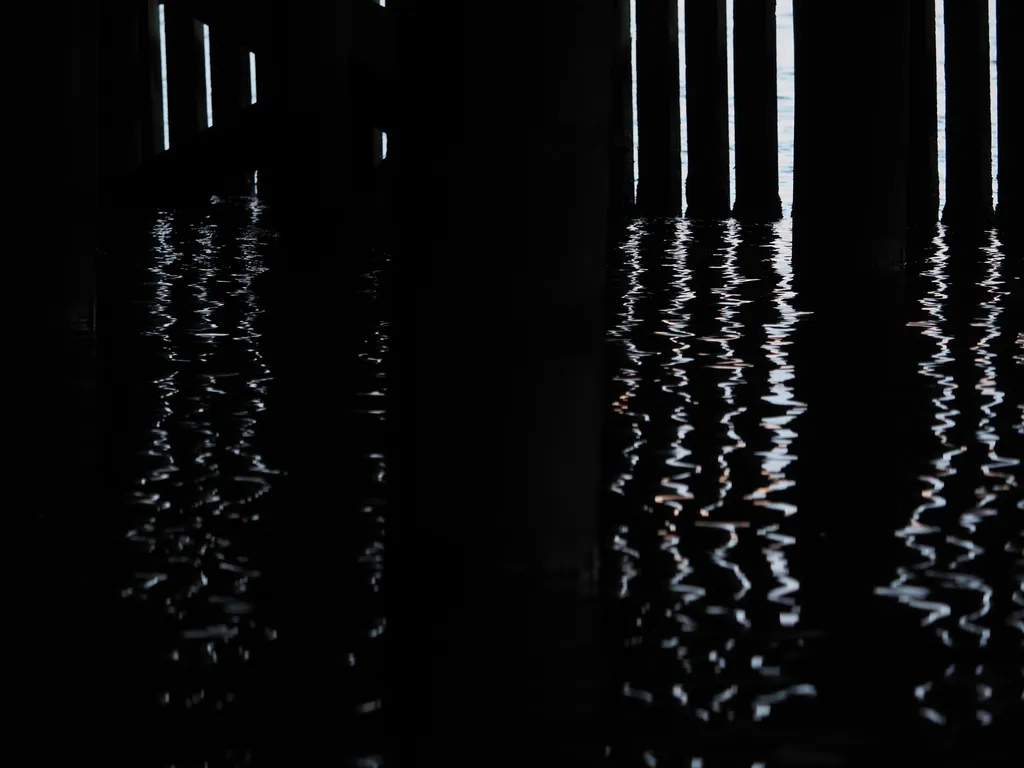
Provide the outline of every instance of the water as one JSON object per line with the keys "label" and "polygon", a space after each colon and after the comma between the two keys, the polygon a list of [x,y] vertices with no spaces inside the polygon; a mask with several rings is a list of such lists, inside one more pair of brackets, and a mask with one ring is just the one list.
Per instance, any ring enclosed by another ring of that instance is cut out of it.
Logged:
{"label": "water", "polygon": [[[258,745],[261,760],[281,749],[291,756],[293,728],[328,716],[341,728],[347,719],[372,717],[381,699],[372,650],[386,623],[378,594],[381,571],[384,495],[382,358],[387,345],[387,324],[376,303],[383,260],[359,260],[357,281],[338,279],[350,288],[351,316],[326,317],[320,310],[331,305],[288,265],[302,254],[283,250],[265,209],[255,200],[213,201],[204,206],[156,213],[135,231],[120,231],[107,246],[108,297],[105,303],[105,379],[111,398],[111,429],[106,438],[108,503],[112,511],[104,581],[115,595],[106,610],[104,631],[113,635],[99,653],[117,690],[104,695],[118,717],[144,722],[156,739],[133,759],[135,765],[244,765],[243,752]],[[314,360],[300,344],[313,327],[325,347]],[[254,718],[275,723],[257,735],[248,725]],[[335,733],[336,746],[360,751],[357,745]]]}
{"label": "water", "polygon": [[[1023,525],[1024,400],[1011,384],[1024,361],[1020,298],[1022,263],[992,236],[975,246],[936,241],[917,253],[896,288],[864,288],[861,308],[821,306],[791,268],[789,223],[753,228],[672,220],[632,221],[612,251],[607,342],[608,566],[614,575],[609,627],[618,700],[609,740],[610,764],[786,765],[878,754],[892,736],[937,759],[939,749],[962,760],[1001,746],[1024,714],[1024,529]],[[383,748],[378,645],[387,625],[379,595],[386,513],[384,452],[387,259],[370,254],[355,268],[348,316],[303,306],[321,304],[291,267],[264,209],[255,200],[213,201],[203,207],[157,213],[137,234],[120,234],[107,256],[118,263],[116,300],[108,307],[107,349],[116,350],[107,582],[112,592],[103,654],[121,682],[111,706],[156,737],[133,757],[135,765],[266,765],[297,748],[326,749],[301,726],[304,718],[337,722],[331,753],[371,761]],[[291,349],[311,323],[325,346],[315,361]],[[253,731],[253,720],[279,725]]]}
{"label": "water", "polygon": [[[611,249],[607,346],[608,566],[616,586],[607,600],[617,703],[608,736],[610,765],[825,765],[877,758],[894,739],[926,760],[975,765],[1010,742],[1024,712],[1023,399],[1015,383],[1024,362],[1020,293],[1024,260],[991,236],[975,246],[937,240],[914,254],[895,285],[865,286],[856,306],[825,306],[792,270],[788,220],[771,227],[636,220]],[[107,242],[103,333],[110,418],[105,443],[107,506],[95,664],[109,676],[99,701],[130,734],[121,746],[134,766],[310,765],[326,753],[345,765],[376,765],[384,744],[379,644],[388,624],[378,591],[385,557],[386,256],[366,253],[343,281],[291,266],[308,255],[283,249],[268,211],[256,200],[214,200],[191,209],[160,211]],[[780,44],[780,161],[783,201],[792,202],[792,61]],[[309,357],[294,340],[317,337],[320,353]],[[780,35],[791,34],[791,18],[780,5]]]}
{"label": "water", "polygon": [[1024,401],[1010,388],[1024,351],[1019,297],[1022,271],[994,237],[978,246],[950,246],[941,237],[914,257],[901,283],[858,295],[858,307],[822,308],[799,290],[791,265],[788,225],[746,230],[731,222],[698,226],[685,221],[636,221],[625,235],[615,268],[614,321],[609,336],[615,466],[611,503],[618,581],[617,625],[622,635],[620,716],[632,724],[613,751],[620,765],[751,764],[842,764],[885,754],[884,739],[895,738],[934,759],[961,749],[960,765],[979,758],[973,751],[1005,749],[1024,711],[1024,612],[1022,453]]}

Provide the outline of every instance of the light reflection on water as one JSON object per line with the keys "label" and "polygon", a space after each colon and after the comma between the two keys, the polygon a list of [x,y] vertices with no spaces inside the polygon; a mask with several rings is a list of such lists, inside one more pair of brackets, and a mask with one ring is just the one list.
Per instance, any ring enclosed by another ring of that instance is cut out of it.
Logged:
{"label": "light reflection on water", "polygon": [[[238,666],[248,663],[255,647],[276,637],[274,628],[263,624],[250,596],[252,582],[261,574],[248,549],[246,529],[259,523],[264,499],[278,470],[266,464],[255,446],[273,373],[264,361],[257,324],[262,311],[252,290],[253,281],[266,270],[262,250],[268,236],[251,226],[259,210],[252,205],[249,226],[223,235],[217,220],[172,213],[160,214],[152,230],[153,246],[145,271],[144,294],[138,300],[145,308],[146,325],[140,335],[153,342],[152,358],[138,363],[155,374],[149,383],[158,399],[144,452],[146,459],[131,492],[132,528],[126,533],[134,560],[144,566],[122,590],[122,597],[154,621],[157,614],[176,639],[169,647],[153,648],[175,667]],[[210,701],[204,688],[177,688],[159,694],[164,706],[191,708],[201,703],[221,709],[234,697]]]}
{"label": "light reflection on water", "polygon": [[787,669],[786,657],[799,653],[799,583],[790,571],[786,552],[798,544],[787,468],[793,459],[789,451],[805,406],[794,399],[789,383],[795,374],[786,349],[800,313],[793,309],[792,274],[778,230],[741,232],[737,224],[640,221],[631,226],[617,278],[622,288],[617,322],[609,335],[610,352],[615,362],[614,421],[622,422],[619,470],[613,477],[617,529],[614,544],[621,570],[619,598],[637,601],[634,633],[625,642],[638,661],[637,673],[624,680],[623,694],[640,707],[675,708],[704,723],[760,722],[791,697],[814,697],[814,685]]}
{"label": "light reflection on water", "polygon": [[[896,533],[914,553],[915,563],[896,567],[897,579],[877,591],[919,610],[921,625],[930,629],[950,652],[942,674],[920,683],[914,691],[923,718],[940,725],[973,717],[983,727],[1008,714],[1007,705],[1024,700],[1023,667],[1012,659],[1019,654],[1024,627],[1014,606],[1024,604],[1024,562],[1019,558],[1024,525],[1015,511],[1021,509],[1019,471],[1021,459],[1002,450],[1018,402],[999,383],[1015,334],[1003,321],[1009,287],[1001,272],[1005,258],[994,236],[986,246],[952,250],[940,240],[923,273],[931,287],[919,301],[923,318],[909,323],[932,343],[931,355],[917,364],[920,372],[930,382],[932,414],[932,447],[928,470],[920,475],[920,503],[912,511],[907,526]],[[952,295],[950,272],[955,259],[970,259],[976,271],[974,302],[953,304],[965,294]],[[973,651],[970,661],[958,661],[953,649]]]}
{"label": "light reflection on water", "polygon": [[[639,735],[622,735],[616,765],[641,764],[642,751],[652,759],[742,753],[784,761],[782,741],[810,722],[818,689],[811,669],[845,662],[825,657],[820,627],[801,621],[801,583],[789,562],[815,543],[802,539],[800,492],[791,471],[802,430],[815,430],[814,413],[793,395],[801,374],[791,358],[803,316],[793,282],[788,221],[759,232],[729,223],[639,220],[630,225],[612,275],[613,320],[609,334],[612,473],[610,504],[622,640],[620,713]],[[893,582],[875,585],[875,594],[898,605],[896,632],[920,638],[922,678],[905,690],[878,691],[925,727],[939,724],[956,732],[1017,722],[1024,699],[1024,667],[1021,663],[1024,595],[1020,476],[1021,396],[1006,386],[1007,376],[1019,374],[1021,333],[1010,323],[1007,257],[994,237],[980,247],[946,243],[941,232],[922,260],[908,265],[909,333],[919,333],[926,344],[910,347],[918,358],[915,378],[880,384],[902,389],[907,410],[918,414],[916,434],[905,450],[905,474],[920,477],[919,498],[890,529],[908,553],[892,560]],[[847,735],[817,732],[832,756],[848,754]],[[747,746],[724,743],[725,724],[746,734]],[[690,722],[687,748],[667,733]]]}
{"label": "light reflection on water", "polygon": [[[215,200],[210,205],[155,215],[147,243],[131,241],[122,266],[126,305],[132,306],[133,318],[116,332],[135,341],[124,342],[132,359],[118,362],[119,385],[127,395],[121,419],[126,437],[122,492],[126,503],[122,576],[119,581],[122,623],[132,635],[126,654],[144,698],[168,712],[225,712],[254,701],[245,699],[280,632],[262,583],[274,559],[265,518],[293,503],[274,488],[289,472],[264,457],[264,449],[277,439],[266,418],[282,403],[272,397],[278,376],[267,352],[267,283],[276,281],[272,259],[279,236],[263,227],[264,208],[254,200]],[[351,524],[358,532],[354,567],[369,593],[378,593],[382,566],[385,462],[381,440],[386,389],[383,362],[388,342],[388,325],[378,306],[383,265],[365,273],[353,299],[362,309],[356,357],[347,368],[355,411],[352,422],[362,435],[360,506],[363,520]],[[385,619],[369,597],[353,612],[365,612],[366,629],[344,628],[370,642],[382,633]],[[355,640],[337,645],[344,667],[364,667],[366,644]],[[377,694],[355,681],[347,695],[360,700],[357,711],[374,710]],[[132,413],[149,414],[148,427],[138,426]]]}
{"label": "light reflection on water", "polygon": [[[777,0],[776,7],[777,81],[778,97],[780,193],[784,216],[790,216],[792,202],[795,123],[795,61],[793,21],[793,0]],[[945,170],[946,148],[945,135],[944,0],[934,0],[936,7],[937,41],[936,59],[937,65],[938,149],[940,206],[944,205],[946,178]],[[997,73],[995,20],[996,0],[988,0],[990,24],[989,46],[991,53],[991,61],[992,157],[993,180],[997,178],[998,142],[997,127]],[[732,3],[727,5],[727,25],[728,71],[730,94],[733,94]],[[735,133],[733,104],[730,98],[729,108],[730,138],[730,153],[734,160],[730,164],[730,184],[734,199],[735,193]],[[685,125],[685,74],[681,68],[680,85],[681,113],[684,122],[681,158],[685,171],[687,152]],[[638,175],[638,130],[634,119],[634,176]],[[634,86],[633,91],[633,115],[637,117],[635,45],[633,55]],[[684,61],[682,50],[684,30],[681,22],[680,27],[680,62]],[[635,40],[635,0],[631,0],[631,10],[634,23],[631,32]],[[683,0],[679,0],[679,20],[683,19]],[[994,201],[998,201],[998,186],[994,190]]]}

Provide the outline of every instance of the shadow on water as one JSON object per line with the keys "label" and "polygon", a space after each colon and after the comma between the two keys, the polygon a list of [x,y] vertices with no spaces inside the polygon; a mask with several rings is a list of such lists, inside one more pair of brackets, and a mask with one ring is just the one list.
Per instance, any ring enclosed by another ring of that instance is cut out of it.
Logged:
{"label": "shadow on water", "polygon": [[[906,271],[882,278],[827,282],[794,272],[788,222],[762,226],[674,219],[631,221],[610,254],[606,354],[606,638],[616,703],[602,735],[612,765],[855,765],[886,754],[890,743],[940,765],[997,764],[1014,752],[1024,693],[1024,566],[1021,486],[1024,404],[1013,382],[1024,362],[1020,256],[992,235],[980,242],[958,242],[941,232],[912,253]],[[340,262],[310,251],[309,241],[282,236],[259,203],[243,199],[155,213],[149,221],[108,238],[101,341],[106,509],[99,534],[101,605],[89,668],[75,682],[109,722],[127,725],[120,756],[131,765],[282,765],[330,754],[345,764],[371,766],[397,733],[387,728],[380,638],[387,628],[379,587],[384,559],[388,261],[377,253],[349,251]]]}

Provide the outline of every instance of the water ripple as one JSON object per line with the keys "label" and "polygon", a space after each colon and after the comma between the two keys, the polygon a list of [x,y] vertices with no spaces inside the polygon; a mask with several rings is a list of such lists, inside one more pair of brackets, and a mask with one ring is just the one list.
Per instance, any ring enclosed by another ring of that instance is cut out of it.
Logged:
{"label": "water ripple", "polygon": [[[155,360],[146,361],[161,370],[149,380],[158,401],[146,444],[138,449],[144,459],[128,495],[134,521],[125,535],[140,565],[120,595],[178,638],[171,648],[157,643],[145,653],[156,654],[172,667],[245,665],[259,644],[273,640],[276,630],[262,623],[251,599],[252,585],[262,574],[251,562],[245,530],[260,521],[262,503],[278,470],[267,465],[255,447],[272,373],[263,360],[257,323],[261,310],[253,298],[252,283],[264,270],[261,238],[252,225],[259,211],[253,208],[251,221],[238,232],[219,221],[173,213],[160,214],[154,227],[152,256],[145,267],[147,296],[140,300],[148,319],[143,335],[157,341]],[[202,704],[221,709],[230,702],[189,686],[162,694],[165,706],[191,708]]]}
{"label": "water ripple", "polygon": [[786,350],[801,313],[794,311],[789,247],[778,231],[743,231],[736,225],[640,220],[632,225],[617,262],[616,314],[609,336],[615,386],[611,407],[618,462],[609,491],[619,499],[613,548],[619,556],[619,596],[623,603],[627,677],[621,694],[629,706],[668,711],[703,724],[770,721],[792,701],[815,697],[815,687],[789,670],[788,660],[799,658],[808,637],[798,632],[800,583],[790,572],[787,553],[798,541],[797,530],[788,521],[798,511],[787,469],[795,457],[789,452],[805,406],[793,397],[794,369]]}
{"label": "water ripple", "polygon": [[1019,458],[1003,454],[1013,404],[1000,382],[1013,342],[1014,331],[1005,326],[1007,287],[1002,275],[1005,258],[996,239],[980,249],[946,244],[941,232],[922,274],[930,286],[918,302],[923,316],[909,323],[931,346],[930,354],[919,362],[918,371],[927,382],[932,410],[929,469],[919,475],[919,500],[905,526],[895,532],[915,555],[915,562],[897,567],[895,580],[876,591],[920,612],[920,624],[932,631],[943,649],[944,668],[913,690],[921,718],[937,726],[991,725],[1012,716],[1007,699],[1021,701],[1023,666],[1010,660],[1021,648],[1020,612],[1012,607],[1021,603],[1022,564],[1012,553],[1024,530],[1019,515]]}

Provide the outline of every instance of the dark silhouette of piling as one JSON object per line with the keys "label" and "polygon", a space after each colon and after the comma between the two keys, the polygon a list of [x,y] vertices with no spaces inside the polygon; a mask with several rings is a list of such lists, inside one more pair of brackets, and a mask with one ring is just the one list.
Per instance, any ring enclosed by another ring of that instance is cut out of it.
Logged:
{"label": "dark silhouette of piling", "polygon": [[251,105],[250,57],[249,52],[235,44],[229,35],[220,32],[213,26],[210,36],[211,81],[213,116],[215,124],[237,121],[241,112]]}
{"label": "dark silhouette of piling", "polygon": [[141,118],[142,124],[142,150],[143,160],[147,161],[164,150],[164,107],[162,95],[162,76],[159,11],[159,0],[145,0],[140,11],[140,59],[138,63],[141,70],[138,85],[142,93],[141,99],[144,106]]}
{"label": "dark silhouette of piling", "polygon": [[[906,236],[909,55],[909,0],[865,0],[838,27],[831,4],[808,0],[795,0],[796,114],[794,201],[794,259],[805,267],[833,271],[885,269],[903,263]],[[848,105],[860,101],[873,104],[871,109],[850,113]],[[872,56],[864,57],[864,50],[872,50]]]}
{"label": "dark silhouette of piling", "polygon": [[736,198],[733,213],[737,219],[751,221],[773,220],[779,218],[782,210],[779,191],[777,79],[776,0],[735,0],[734,12]]}
{"label": "dark silhouette of piling", "polygon": [[296,231],[310,232],[310,226],[335,240],[362,236],[370,206],[373,159],[372,126],[354,82],[349,60],[354,36],[360,33],[353,28],[354,9],[348,3],[300,4],[275,0],[270,18],[272,43],[267,55],[259,57],[259,102],[271,115],[270,139],[262,149],[259,191],[274,200],[283,218],[296,222]]}
{"label": "dark silhouette of piling", "polygon": [[943,222],[952,227],[966,230],[984,228],[991,224],[993,215],[991,95],[990,90],[990,44],[988,3],[974,0],[944,0],[946,103],[946,202],[942,217]]}
{"label": "dark silhouette of piling", "polygon": [[163,150],[163,109],[160,76],[160,53],[158,8],[156,2],[134,2],[130,0],[112,0],[101,5],[98,25],[100,43],[97,64],[100,73],[98,96],[99,121],[105,128],[99,133],[100,192],[103,203],[121,205],[137,195],[136,183],[139,166]]}
{"label": "dark silhouette of piling", "polygon": [[396,185],[395,275],[388,419],[393,431],[389,460],[388,594],[392,596],[388,633],[394,654],[388,661],[395,696],[389,705],[404,734],[392,744],[399,765],[422,765],[442,753],[461,765],[479,765],[479,755],[463,748],[466,733],[499,748],[485,759],[490,765],[602,764],[605,743],[599,731],[603,694],[594,557],[600,541],[603,298],[609,171],[609,93],[613,56],[612,3],[552,3],[540,18],[530,5],[410,0],[396,7],[400,77],[394,138]]}
{"label": "dark silhouette of piling", "polygon": [[52,157],[53,173],[44,179],[46,198],[54,204],[58,225],[39,228],[48,250],[45,301],[51,319],[81,323],[89,321],[95,297],[95,252],[100,202],[99,130],[100,106],[99,63],[101,31],[105,16],[95,0],[83,0],[68,5],[58,20],[52,61],[45,61],[45,71],[54,78],[41,86],[40,93],[52,94],[53,112],[44,113],[55,129],[54,134],[59,139],[46,146],[47,156]]}
{"label": "dark silhouette of piling", "polygon": [[730,206],[727,58],[726,0],[705,0],[705,2],[686,2],[684,8],[687,139],[687,165],[686,188],[687,216],[697,218],[720,218],[729,216]]}
{"label": "dark silhouette of piling", "polygon": [[1022,76],[1021,33],[1024,28],[1023,10],[1021,3],[1008,0],[998,0],[997,4],[998,146],[998,185],[1000,226],[1005,230],[1019,229],[1021,217],[1024,212],[1024,170],[1022,160],[1021,138],[1024,134],[1020,118],[1020,109],[1011,105],[1024,91],[1024,80]]}
{"label": "dark silhouette of piling", "polygon": [[[8,104],[28,107],[13,123],[12,145],[17,147],[10,184],[17,211],[11,219],[12,230],[28,233],[28,244],[13,249],[6,279],[11,292],[31,298],[15,302],[10,319],[20,329],[8,340],[7,355],[21,373],[9,377],[9,399],[26,418],[11,419],[12,476],[28,478],[45,466],[47,503],[35,505],[12,524],[20,545],[7,553],[11,573],[33,573],[8,592],[6,615],[23,629],[8,639],[19,662],[9,675],[6,718],[27,723],[72,720],[84,704],[99,710],[99,701],[89,701],[86,680],[99,657],[103,624],[99,609],[104,602],[98,587],[102,570],[102,520],[95,502],[100,470],[96,415],[95,324],[97,219],[99,210],[100,80],[101,35],[107,15],[100,0],[81,0],[58,4],[26,4],[7,20],[12,30],[39,33],[26,49],[19,48],[20,74],[9,83]],[[41,751],[37,743],[26,754]]]}
{"label": "dark silhouette of piling", "polygon": [[658,215],[679,215],[682,210],[681,122],[678,6],[676,0],[646,0],[636,4],[637,111],[638,135],[638,170],[637,205],[642,213]]}
{"label": "dark silhouette of piling", "polygon": [[203,26],[178,4],[164,4],[167,74],[167,89],[170,141],[171,147],[186,144],[208,125]]}
{"label": "dark silhouette of piling", "polygon": [[907,187],[907,226],[921,233],[930,233],[938,222],[939,207],[937,84],[936,16],[934,2],[911,3],[909,44],[910,51],[908,178]]}
{"label": "dark silhouette of piling", "polygon": [[99,92],[99,119],[106,128],[100,135],[100,160],[104,188],[119,182],[122,187],[127,183],[126,176],[142,161],[142,90],[137,82],[142,49],[140,13],[145,7],[123,0],[114,0],[101,5],[99,24],[100,47],[98,65],[102,73]]}
{"label": "dark silhouette of piling", "polygon": [[[210,60],[213,124],[219,128],[238,126],[251,102],[251,77],[249,52],[238,45],[229,34],[213,25],[210,32]],[[235,171],[225,174],[218,185],[222,192],[242,194],[250,193],[252,188],[251,173]]]}
{"label": "dark silhouette of piling", "polygon": [[611,83],[610,87],[611,115],[609,126],[609,200],[610,212],[617,216],[630,213],[635,203],[635,171],[634,167],[633,86],[631,31],[631,12],[629,0],[614,0],[613,11],[613,52]]}

